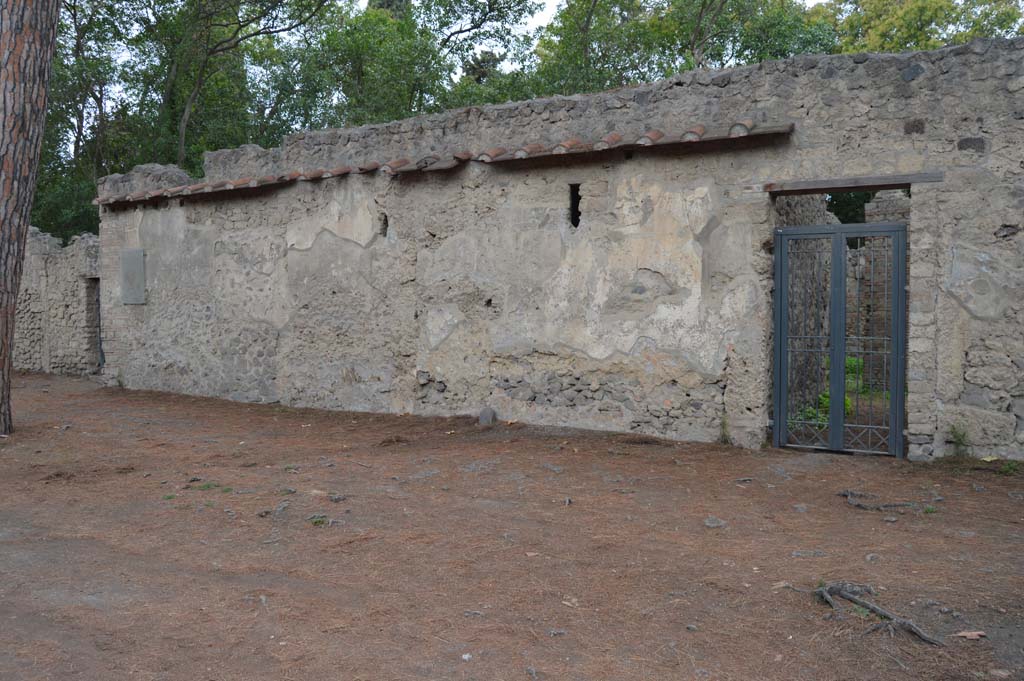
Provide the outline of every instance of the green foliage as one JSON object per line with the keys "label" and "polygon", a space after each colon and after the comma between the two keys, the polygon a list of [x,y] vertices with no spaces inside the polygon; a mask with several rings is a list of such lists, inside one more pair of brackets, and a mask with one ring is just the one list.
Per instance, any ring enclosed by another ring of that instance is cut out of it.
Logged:
{"label": "green foliage", "polygon": [[730,445],[732,444],[727,417],[723,414],[720,421],[719,443],[725,445]]}
{"label": "green foliage", "polygon": [[[794,428],[798,422],[807,423],[823,429],[828,425],[830,414],[830,398],[829,391],[825,390],[817,396],[816,404],[806,404],[789,417],[790,429]],[[844,412],[847,417],[853,414],[853,406],[851,400],[848,396],[844,396]]]}
{"label": "green foliage", "polygon": [[338,118],[350,125],[390,121],[428,110],[441,90],[445,75],[441,55],[431,35],[425,31],[410,17],[396,19],[388,12],[370,9],[346,22],[336,33],[327,36],[323,45],[331,55],[330,63],[326,65],[327,72],[338,85],[340,96],[337,106]]}
{"label": "green foliage", "polygon": [[568,0],[541,34],[536,49],[538,61],[534,76],[538,91],[544,94],[568,94],[609,89],[632,83],[660,78],[674,71],[679,60],[674,53],[671,25],[666,16],[668,6],[646,3],[641,0]]}
{"label": "green foliage", "polygon": [[877,52],[892,52],[933,49],[949,44],[960,44],[978,37],[1012,36],[1020,33],[1022,26],[1022,9],[1019,0],[832,0],[814,14],[831,22],[837,33],[840,50],[844,52],[872,51]]}
{"label": "green foliage", "polygon": [[741,22],[735,37],[734,60],[744,63],[752,63],[774,59],[781,59],[797,54],[828,53],[834,51],[836,43],[836,33],[834,25],[826,18],[807,11],[802,4],[786,0],[775,0],[753,7],[740,18]]}
{"label": "green foliage", "polygon": [[691,68],[722,66],[781,58],[808,52],[831,52],[836,42],[834,25],[824,17],[813,17],[801,3],[791,0],[569,0],[544,30],[537,44],[536,91],[543,93],[570,93],[601,90],[659,78]]}
{"label": "green foliage", "polygon": [[953,455],[958,457],[967,456],[970,444],[966,428],[957,424],[952,424],[949,429],[948,440],[953,446]]}
{"label": "green foliage", "polygon": [[1021,469],[1021,465],[1019,461],[1012,460],[1008,461],[1004,461],[997,471],[998,474],[1006,476],[1010,476],[1018,474]]}
{"label": "green foliage", "polygon": [[[829,391],[825,389],[818,397],[818,410],[825,415],[826,419],[830,411],[830,398]],[[844,396],[844,413],[846,417],[851,416],[853,412],[853,408],[851,400],[848,396]]]}
{"label": "green foliage", "polygon": [[864,206],[874,198],[874,192],[843,192],[845,193],[830,194],[827,198],[827,209],[838,218],[841,223],[865,223],[865,215]]}
{"label": "green foliage", "polygon": [[827,410],[823,411],[817,407],[809,406],[804,406],[798,410],[796,414],[789,419],[791,431],[795,427],[797,422],[808,423],[820,427],[824,427],[828,425],[829,414]]}

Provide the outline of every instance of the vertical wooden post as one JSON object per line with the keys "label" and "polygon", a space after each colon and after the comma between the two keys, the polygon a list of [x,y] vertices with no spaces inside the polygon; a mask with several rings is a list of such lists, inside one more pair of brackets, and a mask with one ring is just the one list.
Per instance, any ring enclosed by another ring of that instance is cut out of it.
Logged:
{"label": "vertical wooden post", "polygon": [[16,299],[19,291],[23,258],[38,169],[46,111],[47,93],[56,39],[60,0],[0,0],[0,433],[7,434],[13,430],[10,396]]}

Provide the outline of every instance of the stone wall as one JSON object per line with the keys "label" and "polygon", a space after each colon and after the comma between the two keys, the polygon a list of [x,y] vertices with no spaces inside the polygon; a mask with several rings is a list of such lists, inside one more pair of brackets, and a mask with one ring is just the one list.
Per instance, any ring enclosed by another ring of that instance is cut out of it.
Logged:
{"label": "stone wall", "polygon": [[911,201],[909,195],[903,190],[887,190],[877,192],[869,203],[865,204],[865,222],[869,223],[890,222],[908,223],[911,213]]}
{"label": "stone wall", "polygon": [[[787,143],[688,154],[616,152],[589,159],[508,165],[471,163],[450,172],[402,175],[365,174],[292,184],[279,189],[105,207],[101,218],[104,336],[108,374],[134,387],[333,408],[441,414],[470,413],[491,404],[502,417],[534,422],[639,431],[693,440],[727,439],[748,447],[764,442],[769,409],[773,227],[780,222],[765,182],[943,170],[944,181],[912,187],[909,436],[915,458],[945,453],[948,424],[966,419],[978,450],[1024,457],[1017,411],[1024,382],[1021,309],[1024,236],[1017,233],[1024,207],[1023,128],[1024,38],[904,55],[809,56],[716,72],[690,72],[658,83],[600,94],[467,109],[378,126],[292,135],[275,151],[249,147],[206,156],[207,179],[220,179],[527,144],[552,144],[573,136],[594,139],[610,131],[637,135],[650,128],[680,132],[699,122],[713,128],[744,117],[767,123],[793,121],[797,128]],[[146,251],[146,305],[123,305],[119,288],[121,252],[131,247]],[[149,169],[107,181],[121,191],[164,186]],[[569,217],[569,185],[580,185],[582,219],[576,228]]]}
{"label": "stone wall", "polygon": [[98,371],[100,364],[100,337],[98,260],[99,240],[95,235],[88,234],[75,237],[66,248],[62,248],[61,241],[30,227],[26,247],[23,275],[17,303],[13,362],[15,369],[65,374],[89,374]]}
{"label": "stone wall", "polygon": [[[908,421],[912,457],[921,458],[952,453],[952,427],[965,431],[972,454],[1024,458],[1024,233],[1024,184],[1019,173],[995,174],[988,168],[964,168],[948,174],[945,185],[913,190],[909,245],[910,261],[908,384]],[[1019,139],[1015,151],[1001,151],[1021,163]],[[925,224],[929,229],[914,229]]]}
{"label": "stone wall", "polygon": [[[765,257],[749,228],[771,235],[766,198],[744,201],[726,198],[738,190],[708,181],[728,156],[695,159],[688,168],[670,159],[649,158],[626,164],[511,170],[470,166],[456,178],[437,174],[396,183],[382,176],[351,176],[340,182],[302,183],[262,196],[104,213],[103,226],[104,320],[107,372],[127,385],[306,406],[435,414],[474,412],[490,404],[504,417],[547,423],[641,431],[707,440],[720,438],[725,413],[746,445],[758,445],[763,438],[763,418],[767,392],[726,390],[738,342],[762,347],[764,329],[747,322],[763,312]],[[147,303],[139,306],[119,304],[120,252],[127,247],[146,251]],[[581,184],[583,219],[577,229],[569,223],[569,183]]]}

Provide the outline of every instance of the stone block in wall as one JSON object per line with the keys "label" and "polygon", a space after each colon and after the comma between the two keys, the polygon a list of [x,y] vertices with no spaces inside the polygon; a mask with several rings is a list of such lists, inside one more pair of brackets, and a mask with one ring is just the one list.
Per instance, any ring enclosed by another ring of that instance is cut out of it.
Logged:
{"label": "stone block in wall", "polygon": [[955,426],[963,430],[972,446],[986,448],[1005,447],[1014,441],[1017,422],[1015,415],[1007,410],[999,412],[963,404],[943,406],[938,416],[938,435],[948,437],[951,428]]}
{"label": "stone block in wall", "polygon": [[909,222],[911,210],[911,198],[902,190],[879,191],[870,202],[865,205],[865,222],[871,223],[880,222]]}
{"label": "stone block in wall", "polygon": [[144,190],[175,187],[192,184],[196,182],[184,171],[174,165],[144,164],[135,167],[126,174],[114,174],[101,178],[98,182],[98,195],[103,196],[111,196],[124,195]]}
{"label": "stone block in wall", "polygon": [[281,174],[285,172],[281,164],[281,148],[265,149],[255,144],[248,144],[237,148],[204,152],[203,156],[204,180],[210,182],[248,177],[259,177],[275,174]]}

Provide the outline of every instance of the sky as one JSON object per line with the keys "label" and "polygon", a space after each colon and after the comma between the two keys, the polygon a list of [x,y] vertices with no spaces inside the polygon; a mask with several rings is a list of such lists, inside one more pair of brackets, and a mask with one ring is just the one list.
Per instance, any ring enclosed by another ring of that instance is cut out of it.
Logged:
{"label": "sky", "polygon": [[542,0],[542,7],[536,14],[527,21],[527,28],[531,30],[546,25],[550,22],[562,0]]}

